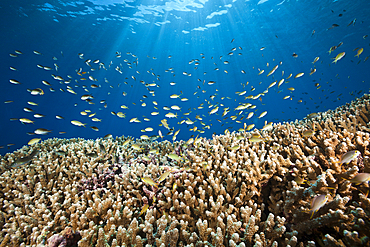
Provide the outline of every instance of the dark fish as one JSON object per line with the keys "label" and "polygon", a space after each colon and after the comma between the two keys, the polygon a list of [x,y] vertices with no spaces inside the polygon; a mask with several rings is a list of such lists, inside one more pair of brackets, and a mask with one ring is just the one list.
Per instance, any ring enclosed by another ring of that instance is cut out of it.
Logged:
{"label": "dark fish", "polygon": [[112,134],[108,134],[104,136],[104,140],[105,139],[113,138]]}
{"label": "dark fish", "polygon": [[61,156],[65,156],[66,154],[67,153],[61,150],[53,152],[57,155]]}
{"label": "dark fish", "polygon": [[356,18],[350,22],[347,26],[347,27],[351,25],[353,25],[354,27],[356,20]]}
{"label": "dark fish", "polygon": [[326,29],[329,30],[339,26],[338,24],[333,24],[330,28]]}
{"label": "dark fish", "polygon": [[96,158],[98,155],[94,152],[92,153],[88,153],[85,155],[92,158]]}
{"label": "dark fish", "polygon": [[32,160],[34,156],[36,156],[39,152],[39,150],[35,149],[37,150],[32,151],[30,155],[27,156],[22,158],[18,158],[11,166],[12,168],[16,168],[28,163],[28,162]]}
{"label": "dark fish", "polygon": [[99,143],[99,145],[100,153],[101,153],[105,154],[106,152],[106,150],[103,144],[101,143]]}

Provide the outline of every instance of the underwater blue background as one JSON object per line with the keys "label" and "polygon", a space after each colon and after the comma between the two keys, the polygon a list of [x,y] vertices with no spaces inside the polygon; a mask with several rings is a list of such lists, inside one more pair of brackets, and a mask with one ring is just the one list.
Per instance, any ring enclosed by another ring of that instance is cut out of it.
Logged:
{"label": "underwater blue background", "polygon": [[[325,1],[251,0],[213,1],[209,0],[159,1],[7,1],[0,2],[1,38],[0,138],[1,154],[11,152],[27,144],[30,139],[37,137],[44,139],[53,137],[66,138],[80,137],[93,139],[110,134],[114,136],[129,135],[138,138],[142,135],[157,135],[160,129],[167,140],[172,140],[172,135],[165,135],[169,131],[159,125],[167,112],[178,113],[178,118],[168,119],[169,126],[180,131],[176,138],[186,140],[192,135],[211,137],[213,133],[220,134],[227,128],[234,131],[243,128],[243,124],[255,124],[257,128],[262,128],[266,122],[293,121],[304,117],[313,112],[325,111],[344,104],[368,92],[370,63],[366,59],[370,55],[369,18],[370,1]],[[284,78],[287,83],[273,86],[259,100],[245,99],[248,95],[256,95],[266,90],[270,84]],[[234,110],[241,103],[250,103],[257,106],[252,110],[244,110],[242,114]],[[90,109],[101,122],[92,122],[88,116],[82,116],[79,112]],[[46,135],[28,135],[38,128],[45,128],[53,131]],[[86,93],[94,96],[91,105],[79,98]],[[68,84],[54,79],[51,74],[58,75],[67,81],[67,75],[73,77]],[[42,88],[44,95],[32,95],[26,89]],[[26,118],[34,120],[34,124],[24,124],[11,118]],[[186,102],[169,98],[174,93],[190,99]],[[85,128],[72,125],[70,120],[77,120],[87,124]],[[333,58],[341,52],[346,52],[345,56],[334,65]],[[166,111],[161,107],[180,106],[182,111]],[[126,113],[126,119],[112,115],[111,111]],[[267,74],[276,64],[280,64],[275,73],[267,78]],[[186,118],[196,122],[192,125],[177,123]],[[97,59],[104,64],[107,70],[99,69],[99,65],[92,62]],[[47,80],[56,92],[52,92],[41,80]],[[51,71],[38,68],[37,64],[52,67]],[[229,107],[230,111],[225,117],[221,116],[225,107]],[[329,55],[329,48],[344,43]],[[17,79],[21,85],[10,84],[9,79]],[[77,95],[67,92],[67,85],[73,88]],[[80,69],[90,73],[81,76],[76,73]],[[250,111],[256,112],[251,119],[245,119]],[[153,127],[153,132],[140,132],[147,127]],[[33,117],[35,112],[46,116],[38,119]],[[204,133],[188,131],[195,126]],[[142,123],[129,123],[136,116]],[[358,58],[356,48],[363,48],[363,52]],[[15,57],[10,57],[16,50],[23,52]],[[155,83],[160,87],[147,87],[147,83]],[[229,118],[238,115],[239,124]],[[27,105],[27,101],[37,102],[38,106]],[[295,75],[304,71],[304,76],[294,79]],[[258,115],[265,111],[267,115],[259,120]],[[209,114],[217,105],[219,109],[217,113]],[[31,108],[34,112],[24,112],[23,107]],[[199,59],[199,65],[190,63],[193,59]],[[158,102],[158,110],[154,109],[153,101]],[[84,62],[91,58],[91,68]],[[97,81],[88,80],[88,75],[92,75]],[[235,94],[245,90],[246,94],[242,96]],[[158,116],[150,115],[153,111],[160,112]],[[100,131],[91,130],[90,126],[96,126]],[[315,73],[309,75],[312,68],[318,69]],[[130,109],[121,109],[120,105],[126,105]],[[121,68],[122,74],[115,70],[117,66]],[[91,88],[91,84],[101,85],[97,88]],[[216,81],[214,85],[208,85],[208,81]],[[84,54],[83,59],[79,58],[78,53]],[[315,57],[321,58],[313,65]],[[58,114],[65,119],[55,119]],[[15,67],[17,71],[10,70],[9,66]],[[155,90],[155,97],[148,91]],[[39,51],[41,55],[34,54],[34,50]],[[84,84],[89,92],[82,90]],[[322,87],[317,90],[316,82]],[[195,119],[198,114],[203,120]],[[259,75],[259,69],[266,71]],[[197,109],[203,103],[204,109]],[[107,108],[101,101],[106,100]],[[122,55],[118,59],[116,51]],[[60,68],[55,70],[54,63]],[[289,95],[291,99],[282,99]],[[177,83],[171,87],[170,82]]]}

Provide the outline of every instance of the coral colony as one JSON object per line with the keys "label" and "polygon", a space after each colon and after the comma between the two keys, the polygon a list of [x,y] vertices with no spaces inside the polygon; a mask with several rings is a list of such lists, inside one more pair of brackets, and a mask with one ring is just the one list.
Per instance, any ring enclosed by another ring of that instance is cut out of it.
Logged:
{"label": "coral colony", "polygon": [[258,247],[273,246],[370,246],[370,215],[369,182],[370,178],[369,137],[370,97],[366,95],[361,98],[335,110],[311,115],[301,121],[274,124],[266,130],[243,131],[214,135],[212,139],[199,138],[176,142],[145,140],[134,140],[127,137],[108,138],[95,140],[73,139],[51,139],[31,145],[1,157],[0,196],[0,246],[162,246],[254,246]]}

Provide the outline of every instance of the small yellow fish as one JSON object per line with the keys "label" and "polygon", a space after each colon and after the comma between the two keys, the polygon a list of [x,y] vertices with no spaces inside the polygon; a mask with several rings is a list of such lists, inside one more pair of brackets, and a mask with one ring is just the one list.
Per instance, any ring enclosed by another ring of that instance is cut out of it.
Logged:
{"label": "small yellow fish", "polygon": [[166,119],[162,119],[161,122],[166,129],[169,129],[169,126]]}
{"label": "small yellow fish", "polygon": [[318,211],[320,208],[324,206],[328,199],[328,196],[326,195],[318,195],[312,200],[311,207],[310,213],[311,211],[312,213],[310,219],[312,219],[314,213]]}
{"label": "small yellow fish", "polygon": [[20,118],[19,121],[23,123],[32,123],[32,124],[35,122],[26,118]]}
{"label": "small yellow fish", "polygon": [[302,133],[304,137],[308,137],[313,136],[314,132],[313,130],[307,130]]}
{"label": "small yellow fish", "polygon": [[337,63],[337,61],[338,61],[344,57],[345,56],[345,52],[343,52],[339,53],[334,59],[333,57],[334,61],[331,63]]}
{"label": "small yellow fish", "polygon": [[34,114],[34,117],[37,118],[41,118],[45,116],[46,115],[38,114]]}
{"label": "small yellow fish", "polygon": [[296,79],[303,76],[305,74],[302,72],[300,73],[298,73],[294,78]]}
{"label": "small yellow fish", "polygon": [[308,181],[300,177],[297,177],[293,180],[299,185],[301,185],[305,183],[306,182]]}
{"label": "small yellow fish", "polygon": [[158,129],[158,134],[161,138],[162,139],[163,139],[163,135],[161,131],[159,130]]}
{"label": "small yellow fish", "polygon": [[187,145],[191,145],[194,141],[193,137],[192,139],[191,137],[186,143]]}
{"label": "small yellow fish", "polygon": [[134,117],[136,118],[132,118],[129,122],[131,123],[133,122],[140,123],[141,121],[137,119],[139,118]]}
{"label": "small yellow fish", "polygon": [[177,118],[177,114],[175,114],[170,112],[166,114],[165,117],[170,118]]}
{"label": "small yellow fish", "polygon": [[170,98],[175,99],[175,98],[179,98],[180,96],[181,95],[174,94],[170,96]]}
{"label": "small yellow fish", "polygon": [[270,123],[266,123],[263,127],[262,130],[265,131],[269,131],[273,129],[273,124],[271,121]]}
{"label": "small yellow fish", "polygon": [[15,84],[19,84],[17,85],[22,84],[20,82],[14,79],[10,79],[10,81],[9,79],[10,83]]}
{"label": "small yellow fish", "polygon": [[246,118],[246,119],[250,119],[252,116],[253,118],[254,112],[250,112]]}
{"label": "small yellow fish", "polygon": [[357,55],[356,53],[355,57],[359,57],[362,53],[363,52],[363,48],[361,48],[357,51]]}
{"label": "small yellow fish", "polygon": [[337,49],[337,46],[334,46],[330,47],[330,48],[328,52],[330,54],[332,54],[330,53]]}
{"label": "small yellow fish", "polygon": [[151,178],[147,177],[143,177],[141,178],[144,183],[148,184],[157,188],[158,188],[158,184],[154,182]]}
{"label": "small yellow fish", "polygon": [[51,130],[49,130],[42,128],[38,128],[40,129],[36,129],[34,132],[35,134],[44,135],[51,132]]}
{"label": "small yellow fish", "polygon": [[[245,138],[241,135],[239,135],[235,138],[238,140],[241,140]],[[244,130],[244,129],[243,128],[243,130]]]}
{"label": "small yellow fish", "polygon": [[141,134],[140,139],[146,140],[149,140],[149,137],[146,135],[142,135]]}
{"label": "small yellow fish", "polygon": [[171,109],[176,110],[181,110],[181,108],[179,106],[175,105],[171,106]]}
{"label": "small yellow fish", "polygon": [[141,158],[145,161],[149,162],[151,159],[149,157],[145,156],[144,156]]}
{"label": "small yellow fish", "polygon": [[217,112],[219,108],[220,107],[215,107],[217,108],[212,109],[209,114],[211,115]]}
{"label": "small yellow fish", "polygon": [[254,128],[255,124],[251,124],[247,126],[246,130],[248,131]]}
{"label": "small yellow fish", "polygon": [[168,157],[175,160],[179,162],[179,161],[183,159],[176,154],[167,154],[167,158]]}
{"label": "small yellow fish", "polygon": [[320,115],[317,113],[311,113],[307,115],[307,118],[310,119],[314,118]]}
{"label": "small yellow fish", "polygon": [[140,213],[139,216],[146,212],[149,207],[148,203],[147,205],[146,203],[142,208]]}
{"label": "small yellow fish", "polygon": [[71,122],[72,124],[77,126],[81,126],[85,127],[86,123],[84,124],[79,121],[75,120],[72,120]]}
{"label": "small yellow fish", "polygon": [[274,82],[273,82],[267,87],[269,88],[274,87],[272,86],[276,85],[276,81]]}
{"label": "small yellow fish", "polygon": [[250,138],[249,137],[249,141],[253,143],[257,143],[263,141],[265,141],[265,139],[258,137],[254,136]]}
{"label": "small yellow fish", "polygon": [[361,156],[361,152],[357,150],[351,150],[353,151],[349,151],[342,155],[340,161],[333,162],[335,163],[339,163],[341,166],[343,163],[348,164],[353,160],[358,157]]}
{"label": "small yellow fish", "polygon": [[135,144],[134,143],[131,147],[135,150],[140,151],[142,149],[139,145]]}
{"label": "small yellow fish", "polygon": [[[366,183],[364,182],[370,181],[370,173],[358,173],[355,177],[347,181],[351,181],[349,182],[354,183],[357,185],[358,185],[362,183]],[[347,180],[346,178],[345,180]]]}
{"label": "small yellow fish", "polygon": [[172,193],[174,193],[174,192],[177,188],[177,184],[175,181],[172,188]]}
{"label": "small yellow fish", "polygon": [[232,147],[227,148],[230,150],[237,150],[241,147],[238,145],[236,145]]}
{"label": "small yellow fish", "polygon": [[132,140],[128,139],[121,145],[124,146],[126,145]]}
{"label": "small yellow fish", "polygon": [[37,143],[42,139],[40,138],[35,138],[31,139],[28,143],[28,145],[32,145]]}
{"label": "small yellow fish", "polygon": [[262,112],[258,118],[260,119],[260,118],[264,117],[267,113],[267,111],[263,111],[265,112]]}
{"label": "small yellow fish", "polygon": [[67,88],[67,91],[71,93],[76,95],[77,94],[74,90]]}
{"label": "small yellow fish", "polygon": [[35,88],[37,89],[30,90],[31,95],[44,95],[44,91],[40,88]]}
{"label": "small yellow fish", "polygon": [[267,75],[267,77],[271,75],[277,70],[278,66],[277,64]]}
{"label": "small yellow fish", "polygon": [[126,117],[125,113],[120,112],[119,111],[116,115],[121,118],[126,118]]}
{"label": "small yellow fish", "polygon": [[158,183],[160,183],[166,179],[169,175],[171,172],[171,170],[169,170],[167,171],[162,174],[161,175],[158,180]]}

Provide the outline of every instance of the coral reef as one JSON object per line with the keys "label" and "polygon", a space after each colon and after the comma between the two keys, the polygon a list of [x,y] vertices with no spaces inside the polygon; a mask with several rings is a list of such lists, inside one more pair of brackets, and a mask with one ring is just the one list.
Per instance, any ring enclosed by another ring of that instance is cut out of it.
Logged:
{"label": "coral reef", "polygon": [[[122,137],[93,140],[75,139],[49,139],[38,144],[24,147],[1,158],[0,175],[0,246],[61,246],[72,238],[80,247],[89,246],[252,246],[260,247],[281,246],[370,246],[370,206],[368,178],[359,181],[358,173],[370,173],[369,147],[370,127],[370,102],[368,94],[359,99],[334,110],[318,114],[295,122],[274,124],[272,131],[254,130],[250,132],[227,132],[223,135],[214,135],[212,139],[199,138],[194,140],[176,142],[145,140],[130,140],[126,137]],[[40,152],[27,164],[12,169],[14,161],[30,154],[35,150]],[[260,136],[262,141],[250,141],[251,136]],[[353,150],[359,150],[361,155],[351,155]],[[306,132],[313,127],[316,131]]]}

